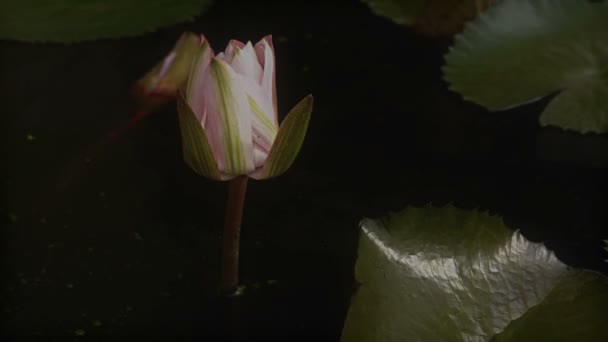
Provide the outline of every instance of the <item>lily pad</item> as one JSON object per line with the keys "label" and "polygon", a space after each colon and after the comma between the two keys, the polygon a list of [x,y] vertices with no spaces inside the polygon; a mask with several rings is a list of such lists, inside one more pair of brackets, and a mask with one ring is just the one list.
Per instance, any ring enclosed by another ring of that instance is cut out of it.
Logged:
{"label": "lily pad", "polygon": [[[541,244],[528,241],[517,231],[510,230],[499,217],[475,210],[464,210],[449,206],[441,208],[428,206],[423,208],[409,208],[380,220],[364,219],[361,223],[361,235],[355,273],[360,286],[353,298],[343,330],[342,341],[487,341],[511,328],[520,331],[515,322],[531,322],[535,316],[534,310],[542,305],[553,307],[551,303],[561,300],[562,313],[569,309],[594,322],[608,314],[608,305],[598,306],[583,298],[592,281],[593,289],[606,291],[606,277],[581,271],[572,271]],[[602,299],[601,291],[594,291],[594,299]],[[592,331],[593,336],[603,336],[597,331]],[[575,294],[569,297],[561,297],[564,293]],[[556,322],[569,316],[555,317]]]}
{"label": "lily pad", "polygon": [[542,126],[551,125],[580,132],[608,132],[608,109],[606,97],[608,88],[608,2],[593,2],[569,0],[509,0],[500,2],[481,14],[464,28],[463,33],[456,36],[454,45],[445,57],[444,75],[452,90],[461,94],[467,99],[494,111],[504,110],[538,100],[545,96],[562,91],[546,108],[540,119]]}
{"label": "lily pad", "polygon": [[112,38],[139,35],[161,27],[192,19],[211,4],[211,0],[160,0],[156,1],[140,0],[61,0],[47,1],[25,0],[7,0],[2,3],[0,10],[4,14],[0,26],[0,39],[5,39],[35,42],[75,42],[105,38]]}
{"label": "lily pad", "polygon": [[593,79],[582,82],[564,90],[552,101],[549,104],[540,117],[540,122],[542,126],[553,125],[566,129],[578,131],[582,133],[591,132],[608,132],[608,82],[598,79]]}
{"label": "lily pad", "polygon": [[512,322],[503,332],[491,339],[492,342],[523,341],[608,341],[608,329],[606,329],[606,319],[608,312],[608,279],[600,274],[587,271],[572,271],[558,281],[555,286],[542,303],[526,312],[522,317]]}

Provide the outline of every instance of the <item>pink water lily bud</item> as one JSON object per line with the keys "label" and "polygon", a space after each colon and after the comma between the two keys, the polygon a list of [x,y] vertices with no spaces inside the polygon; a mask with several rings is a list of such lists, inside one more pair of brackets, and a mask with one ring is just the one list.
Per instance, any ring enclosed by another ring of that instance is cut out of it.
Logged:
{"label": "pink water lily bud", "polygon": [[178,99],[178,107],[185,161],[199,174],[218,180],[228,180],[243,174],[255,179],[274,177],[283,172],[291,165],[301,146],[308,124],[312,107],[312,96],[308,96],[292,109],[279,128],[277,109],[275,78],[275,58],[271,35],[265,37],[255,44],[231,40],[224,51],[216,55],[203,35],[200,39],[201,43],[194,57],[188,80]]}
{"label": "pink water lily bud", "polygon": [[150,99],[169,100],[175,98],[179,89],[186,83],[194,55],[197,51],[200,44],[200,37],[193,33],[186,32],[181,35],[174,47],[167,56],[135,84],[135,92],[137,96],[145,100]]}

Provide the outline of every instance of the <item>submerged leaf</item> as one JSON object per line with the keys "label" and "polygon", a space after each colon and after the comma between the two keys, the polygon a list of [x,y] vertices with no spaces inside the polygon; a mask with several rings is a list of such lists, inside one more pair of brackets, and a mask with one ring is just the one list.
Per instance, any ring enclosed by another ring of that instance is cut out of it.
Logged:
{"label": "submerged leaf", "polygon": [[2,16],[2,21],[0,25],[0,39],[6,39],[35,42],[74,42],[107,38],[113,38],[138,35],[165,26],[192,19],[211,4],[211,0],[159,0],[155,1],[143,0],[59,0],[47,1],[25,0],[9,0],[3,2],[0,9]]}
{"label": "submerged leaf", "polygon": [[413,24],[415,22],[416,18],[423,8],[426,0],[361,0],[365,3],[367,3],[370,8],[375,14],[389,18],[398,24],[407,25]]}
{"label": "submerged leaf", "polygon": [[595,2],[568,0],[511,0],[500,2],[479,16],[465,28],[464,32],[455,38],[455,43],[446,56],[446,64],[443,70],[451,90],[458,92],[466,99],[484,106],[491,110],[504,110],[537,100],[542,97],[566,89],[564,93],[553,100],[541,117],[541,124],[549,124],[582,132],[604,132],[608,130],[608,117],[605,97],[607,85],[608,37],[608,2]]}
{"label": "submerged leaf", "polygon": [[367,3],[374,13],[380,16],[388,17],[396,23],[402,25],[413,25],[417,32],[431,36],[450,35],[460,31],[465,22],[473,18],[496,0],[361,0]]}
{"label": "submerged leaf", "polygon": [[[500,333],[519,319],[524,320],[532,308],[539,304],[549,303],[564,282],[572,276],[579,282],[572,285],[583,294],[586,274],[573,273],[541,244],[529,242],[518,231],[512,232],[499,217],[476,211],[469,211],[448,206],[441,208],[410,208],[381,220],[364,219],[361,223],[362,231],[356,268],[356,278],[361,285],[353,298],[343,331],[342,341],[485,341]],[[587,308],[586,314],[595,315],[596,311],[589,311],[586,302],[580,302],[578,298],[571,305],[573,310]]]}
{"label": "submerged leaf", "polygon": [[461,32],[465,23],[474,18],[480,13],[491,5],[496,0],[426,0],[425,5],[423,9],[416,20],[415,27],[416,31],[431,36],[452,35]]}

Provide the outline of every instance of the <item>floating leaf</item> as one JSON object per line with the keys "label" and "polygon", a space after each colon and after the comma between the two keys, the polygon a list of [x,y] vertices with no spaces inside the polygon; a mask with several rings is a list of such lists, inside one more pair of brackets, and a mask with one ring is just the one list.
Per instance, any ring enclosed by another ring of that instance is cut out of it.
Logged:
{"label": "floating leaf", "polygon": [[572,271],[558,281],[555,286],[542,303],[526,312],[522,317],[512,322],[503,332],[491,339],[492,342],[547,341],[608,341],[608,329],[606,329],[606,319],[608,312],[608,279],[600,274],[587,271]]}
{"label": "floating leaf", "polygon": [[[575,289],[583,294],[586,274],[573,273],[541,244],[528,242],[518,231],[512,232],[500,218],[478,211],[469,211],[447,206],[442,208],[410,208],[381,220],[364,219],[361,223],[362,231],[356,268],[356,278],[361,285],[353,298],[344,327],[342,341],[486,341],[500,333],[519,319],[523,321],[536,305],[549,303],[555,292],[571,278],[576,278]],[[588,302],[581,302],[579,297],[569,304],[571,308],[597,319],[597,307],[590,308]],[[606,314],[608,304],[601,310]]]}
{"label": "floating leaf", "polygon": [[211,0],[159,0],[155,1],[143,0],[59,0],[47,1],[25,0],[6,0],[0,6],[0,12],[4,14],[0,26],[0,39],[6,39],[37,42],[74,42],[104,38],[112,38],[138,35],[165,26],[192,19],[211,4]]}
{"label": "floating leaf", "polygon": [[608,83],[599,79],[592,79],[573,86],[564,90],[554,99],[549,104],[540,117],[540,122],[542,126],[552,125],[567,129],[578,131],[582,133],[591,132],[608,132]]}
{"label": "floating leaf", "polygon": [[455,43],[446,56],[446,64],[443,70],[451,90],[458,92],[466,99],[484,106],[493,111],[507,109],[537,100],[544,96],[563,90],[548,106],[541,117],[541,125],[553,125],[582,132],[608,132],[608,109],[606,97],[608,86],[608,2],[592,2],[573,0],[511,0],[502,1],[481,14],[472,22],[466,26],[464,32],[455,38]]}

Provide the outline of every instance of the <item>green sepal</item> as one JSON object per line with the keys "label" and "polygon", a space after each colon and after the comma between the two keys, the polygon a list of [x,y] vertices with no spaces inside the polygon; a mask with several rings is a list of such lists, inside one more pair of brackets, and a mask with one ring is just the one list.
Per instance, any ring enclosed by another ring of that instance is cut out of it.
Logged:
{"label": "green sepal", "polygon": [[308,95],[292,108],[281,124],[274,143],[269,153],[269,155],[262,171],[262,179],[270,178],[278,176],[286,171],[291,165],[297,156],[303,143],[310,119],[313,106],[313,99],[312,95]]}
{"label": "green sepal", "polygon": [[186,163],[198,174],[214,180],[221,180],[221,175],[214,157],[206,134],[196,116],[186,101],[181,91],[177,95],[177,107],[179,115],[179,120],[181,131],[183,155]]}

